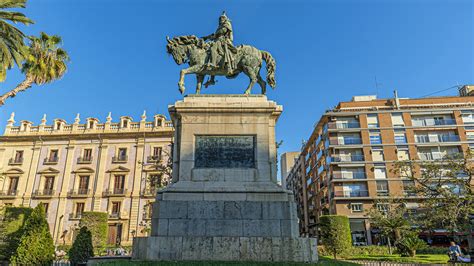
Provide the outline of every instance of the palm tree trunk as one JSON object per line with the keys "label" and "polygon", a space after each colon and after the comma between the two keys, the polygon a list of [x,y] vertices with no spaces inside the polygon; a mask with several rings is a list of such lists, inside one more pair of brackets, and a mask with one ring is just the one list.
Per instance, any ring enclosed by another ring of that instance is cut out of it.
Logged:
{"label": "palm tree trunk", "polygon": [[17,87],[10,91],[4,94],[0,97],[0,106],[4,105],[6,99],[15,97],[18,92],[21,92],[26,90],[30,88],[34,82],[34,78],[31,76],[26,76],[26,78],[24,81],[17,85]]}

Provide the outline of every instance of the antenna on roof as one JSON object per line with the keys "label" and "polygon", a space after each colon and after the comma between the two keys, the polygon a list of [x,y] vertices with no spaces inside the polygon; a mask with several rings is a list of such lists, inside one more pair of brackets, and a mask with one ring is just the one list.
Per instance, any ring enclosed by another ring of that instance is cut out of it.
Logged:
{"label": "antenna on roof", "polygon": [[377,76],[375,76],[375,81],[376,95],[378,95],[379,85],[383,85],[380,83],[378,83],[377,78]]}

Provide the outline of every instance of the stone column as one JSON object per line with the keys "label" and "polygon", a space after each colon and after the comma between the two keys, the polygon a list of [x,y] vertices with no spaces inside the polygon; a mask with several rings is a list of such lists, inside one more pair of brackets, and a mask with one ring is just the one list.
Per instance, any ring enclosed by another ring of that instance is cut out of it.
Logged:
{"label": "stone column", "polygon": [[136,146],[136,156],[135,160],[134,171],[133,182],[133,186],[131,194],[130,218],[129,223],[130,223],[130,227],[128,231],[125,235],[127,236],[127,240],[132,238],[131,230],[135,230],[138,234],[137,230],[139,221],[138,221],[140,214],[140,188],[142,177],[142,173],[143,163],[145,162],[146,158],[144,154],[145,146],[145,140],[142,138],[138,138]]}
{"label": "stone column", "polygon": [[104,178],[107,165],[107,159],[108,149],[107,140],[102,140],[99,146],[99,150],[98,163],[96,169],[93,196],[92,207],[92,211],[96,211],[100,212],[105,210],[101,210],[101,204],[103,189]]}
{"label": "stone column", "polygon": [[[18,189],[25,192],[23,198],[22,206],[30,206],[30,202],[31,198],[33,192],[36,179],[37,171],[38,173],[39,160],[41,152],[41,148],[43,143],[40,141],[35,141],[33,144],[33,149],[32,147],[33,152],[30,163],[30,168],[29,168],[27,173],[25,173],[27,176],[27,180],[22,186],[22,187]],[[22,184],[21,181],[20,184]]]}

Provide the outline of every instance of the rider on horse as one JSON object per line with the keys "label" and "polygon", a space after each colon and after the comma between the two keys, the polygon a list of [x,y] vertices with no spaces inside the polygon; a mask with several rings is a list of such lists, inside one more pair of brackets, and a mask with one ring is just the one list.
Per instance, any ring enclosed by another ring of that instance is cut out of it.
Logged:
{"label": "rider on horse", "polygon": [[[236,68],[235,61],[233,53],[236,53],[236,49],[233,45],[233,32],[231,23],[229,19],[224,12],[219,18],[219,24],[218,28],[215,33],[211,34],[202,38],[205,40],[211,40],[211,46],[209,52],[207,66],[216,69],[222,67],[224,67],[229,74],[233,72]],[[218,61],[220,59],[219,55],[223,56],[223,65],[221,66]]]}

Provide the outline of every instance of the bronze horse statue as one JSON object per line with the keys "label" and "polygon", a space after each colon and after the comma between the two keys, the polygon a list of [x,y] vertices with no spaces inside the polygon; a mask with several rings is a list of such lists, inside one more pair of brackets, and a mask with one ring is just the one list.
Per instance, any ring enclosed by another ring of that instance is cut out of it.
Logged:
{"label": "bronze horse statue", "polygon": [[[258,49],[248,45],[241,45],[236,47],[236,52],[234,56],[236,68],[231,71],[220,63],[220,67],[212,67],[206,64],[207,57],[210,44],[205,42],[204,40],[193,35],[188,36],[181,36],[171,39],[167,37],[167,52],[172,55],[175,62],[179,65],[188,63],[189,67],[181,70],[178,84],[181,94],[185,92],[184,79],[185,75],[190,74],[196,74],[197,79],[196,94],[200,93],[203,81],[206,75],[210,75],[212,79],[205,84],[206,86],[214,84],[213,76],[225,76],[228,78],[236,78],[242,71],[249,77],[250,82],[244,93],[250,94],[252,88],[256,82],[260,85],[262,94],[266,94],[266,87],[267,82],[273,88],[277,85],[274,78],[276,65],[274,60],[270,53]],[[260,71],[263,59],[266,63],[267,77],[265,82],[260,75]],[[217,62],[223,62],[224,58],[221,54]]]}

